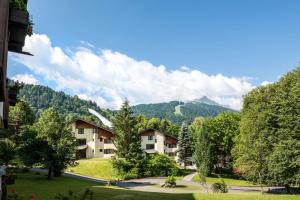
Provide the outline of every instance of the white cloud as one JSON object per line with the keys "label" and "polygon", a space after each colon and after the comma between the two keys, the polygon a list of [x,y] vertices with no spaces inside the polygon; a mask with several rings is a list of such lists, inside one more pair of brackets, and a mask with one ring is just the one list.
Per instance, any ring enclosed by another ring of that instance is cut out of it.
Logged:
{"label": "white cloud", "polygon": [[10,78],[13,79],[11,80],[22,82],[27,84],[31,84],[35,85],[39,83],[38,82],[36,78],[31,74],[18,74]]}
{"label": "white cloud", "polygon": [[221,74],[211,75],[206,74],[198,70],[192,70],[185,66],[175,70],[169,70],[163,65],[156,66],[147,61],[138,61],[124,54],[107,50],[102,50],[98,52],[93,48],[88,49],[86,44],[75,49],[63,49],[52,45],[50,39],[45,35],[34,34],[31,38],[26,38],[26,45],[24,50],[33,53],[34,57],[19,55],[13,57],[16,61],[25,65],[37,75],[42,76],[44,79],[54,81],[57,85],[57,89],[67,89],[77,94],[82,98],[96,101],[100,106],[114,108],[119,107],[124,98],[128,98],[131,104],[148,103],[165,102],[173,100],[192,100],[206,95],[221,104],[228,105],[235,109],[240,109],[242,104],[242,96],[254,87],[246,77],[228,77]]}
{"label": "white cloud", "polygon": [[265,86],[269,84],[272,84],[274,82],[267,81],[263,81],[261,84],[261,86]]}

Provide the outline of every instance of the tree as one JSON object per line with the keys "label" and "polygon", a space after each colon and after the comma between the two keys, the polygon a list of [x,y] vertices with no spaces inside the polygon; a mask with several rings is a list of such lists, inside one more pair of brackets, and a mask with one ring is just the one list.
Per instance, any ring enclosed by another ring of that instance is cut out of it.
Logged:
{"label": "tree", "polygon": [[0,140],[0,164],[8,165],[10,161],[14,159],[16,155],[16,147],[15,143],[10,140],[6,138],[7,139],[4,139]]}
{"label": "tree", "polygon": [[284,185],[288,192],[290,185],[299,185],[299,175],[300,167],[299,160],[300,154],[299,147],[300,117],[299,113],[300,107],[300,75],[300,66],[298,68],[282,77],[278,82],[257,88],[253,90],[244,97],[244,101],[241,120],[241,133],[237,140],[238,142],[236,147],[233,151],[236,159],[236,164],[241,170],[245,177],[257,183],[265,183],[271,185]]}
{"label": "tree", "polygon": [[148,158],[148,162],[147,166],[148,170],[149,171],[151,176],[169,176],[177,167],[175,161],[168,156],[163,154],[159,154],[155,153],[156,154],[150,154]]}
{"label": "tree", "polygon": [[191,134],[192,148],[191,146],[192,152],[195,152],[196,148],[196,145],[198,141],[198,137],[199,138],[202,127],[205,120],[205,118],[203,117],[196,117],[192,123],[189,127],[189,130]]}
{"label": "tree", "polygon": [[201,183],[205,183],[206,181],[206,177],[210,175],[211,175],[212,170],[213,166],[212,167],[211,150],[211,146],[208,135],[204,127],[205,126],[201,126],[201,129],[196,146],[195,155],[194,153],[194,158],[197,168],[198,174],[200,178]]}
{"label": "tree", "polygon": [[15,106],[11,106],[9,110],[9,123],[13,126],[15,130],[15,134],[18,135],[20,131],[20,128],[25,125],[30,125],[34,123],[35,119],[35,117],[31,108],[25,101],[21,100],[17,102]]}
{"label": "tree", "polygon": [[211,145],[211,149],[212,161],[215,169],[219,171],[224,169],[231,172],[233,165],[233,159],[231,153],[232,149],[234,145],[234,138],[238,136],[239,134],[240,114],[231,112],[225,112],[227,113],[222,113],[215,117],[205,120],[204,125],[208,135]]}
{"label": "tree", "polygon": [[38,121],[34,124],[33,128],[37,134],[36,138],[46,143],[47,147],[43,155],[43,163],[48,169],[48,179],[50,179],[53,170],[54,176],[61,176],[61,171],[69,165],[73,164],[75,160],[75,154],[76,142],[70,131],[65,126],[62,120],[57,113],[53,108],[49,108],[42,113]]}
{"label": "tree", "polygon": [[149,119],[147,126],[148,129],[153,129],[160,130],[160,119],[158,118],[153,118]]}
{"label": "tree", "polygon": [[143,151],[141,147],[141,139],[138,133],[137,121],[133,114],[131,109],[127,100],[126,99],[120,110],[116,115],[112,122],[113,126],[114,137],[113,142],[117,149],[116,154],[118,158],[123,158],[132,163],[133,163],[136,168],[138,168],[140,174],[142,174],[144,169],[144,155]]}
{"label": "tree", "polygon": [[233,150],[233,153],[236,159],[235,162],[236,166],[241,170],[246,179],[256,183],[259,183],[262,188],[263,183],[267,183],[268,171],[267,166],[267,157],[272,149],[271,142],[267,139],[272,137],[272,132],[270,128],[269,117],[272,116],[269,111],[270,105],[268,94],[268,87],[263,87],[252,91],[244,97],[244,103],[241,115],[241,119],[240,134],[236,139],[236,145]]}
{"label": "tree", "polygon": [[178,147],[178,154],[179,162],[183,163],[184,166],[184,168],[189,160],[189,157],[191,157],[191,139],[189,134],[188,127],[185,122],[184,124],[183,122],[179,136]]}

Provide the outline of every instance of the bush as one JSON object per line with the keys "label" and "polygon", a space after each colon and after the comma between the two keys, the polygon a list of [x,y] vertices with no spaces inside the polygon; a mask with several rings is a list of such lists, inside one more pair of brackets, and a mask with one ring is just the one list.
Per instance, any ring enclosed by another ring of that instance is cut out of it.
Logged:
{"label": "bush", "polygon": [[165,185],[164,183],[163,187],[176,187],[176,178],[173,176],[168,176],[166,180],[165,181]]}
{"label": "bush", "polygon": [[211,186],[211,190],[215,193],[228,193],[228,188],[226,184],[222,178],[221,181],[222,182],[213,183]]}
{"label": "bush", "polygon": [[150,154],[149,156],[148,154],[148,159],[147,170],[146,170],[150,176],[162,176],[177,175],[177,174],[179,170],[174,160],[168,156],[163,154]]}

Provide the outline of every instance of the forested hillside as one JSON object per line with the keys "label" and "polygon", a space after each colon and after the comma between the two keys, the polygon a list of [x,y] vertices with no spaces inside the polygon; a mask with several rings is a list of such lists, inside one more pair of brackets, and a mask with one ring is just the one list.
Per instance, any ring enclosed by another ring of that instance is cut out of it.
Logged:
{"label": "forested hillside", "polygon": [[175,123],[180,124],[184,121],[192,122],[194,118],[198,116],[209,117],[217,116],[219,113],[226,112],[237,112],[233,110],[219,105],[206,97],[189,102],[184,103],[180,101],[172,101],[168,103],[146,104],[142,104],[133,106],[133,110],[136,115],[144,115],[149,118],[157,117],[158,118],[165,118],[170,120]]}
{"label": "forested hillside", "polygon": [[60,115],[68,119],[72,119],[76,117],[80,117],[89,115],[88,108],[94,109],[95,110],[107,118],[110,119],[112,111],[104,109],[102,109],[94,102],[80,99],[76,96],[72,96],[68,95],[63,92],[59,92],[55,91],[50,88],[45,86],[35,85],[31,85],[25,84],[23,88],[20,89],[18,96],[19,99],[22,99],[29,103],[37,117],[40,115],[42,111],[50,107],[54,107],[58,111]]}
{"label": "forested hillside", "polygon": [[[58,92],[46,86],[32,85],[25,84],[19,91],[18,98],[25,100],[32,108],[37,117],[42,111],[50,107],[54,107],[60,114],[62,116],[68,119],[72,119],[76,117],[80,117],[89,115],[88,108],[94,109],[105,117],[111,119],[112,116],[116,111],[107,110],[99,107],[95,102],[83,100],[75,96],[68,95],[63,92]],[[217,116],[219,113],[226,112],[234,112],[233,110],[221,106],[204,96],[203,98],[189,102],[173,101],[167,103],[145,104],[136,105],[132,107],[135,115],[143,115],[149,118],[154,118],[167,119],[180,125],[183,121],[192,122],[194,118],[198,116],[209,117]]]}

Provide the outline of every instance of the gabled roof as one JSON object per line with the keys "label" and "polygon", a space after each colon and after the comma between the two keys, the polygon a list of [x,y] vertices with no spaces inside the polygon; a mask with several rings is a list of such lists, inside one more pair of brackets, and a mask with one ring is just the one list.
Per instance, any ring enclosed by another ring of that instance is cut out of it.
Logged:
{"label": "gabled roof", "polygon": [[148,131],[152,131],[159,132],[165,135],[166,136],[170,137],[174,139],[179,140],[177,138],[171,135],[165,133],[153,128],[149,128],[147,129],[146,129],[139,133],[140,134],[142,134]]}
{"label": "gabled roof", "polygon": [[108,129],[102,127],[92,122],[90,122],[86,120],[79,118],[72,120],[72,123],[74,123],[78,121],[81,121],[96,127],[97,128],[107,131],[112,133],[112,131]]}

